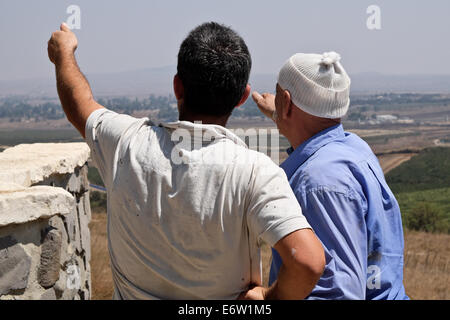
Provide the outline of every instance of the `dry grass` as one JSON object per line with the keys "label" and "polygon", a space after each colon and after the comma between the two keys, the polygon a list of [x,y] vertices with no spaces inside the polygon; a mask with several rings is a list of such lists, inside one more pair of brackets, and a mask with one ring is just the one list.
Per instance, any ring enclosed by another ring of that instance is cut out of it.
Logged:
{"label": "dry grass", "polygon": [[[450,300],[450,235],[442,234],[432,234],[423,232],[405,231],[405,254],[404,283],[406,291],[409,297],[414,300]],[[271,259],[271,249],[267,246],[262,249],[263,269],[263,276],[264,284],[267,285],[269,275]]]}
{"label": "dry grass", "polygon": [[263,268],[262,270],[263,274],[263,284],[264,286],[268,286],[269,279],[269,275],[272,257],[272,255],[271,248],[267,245],[263,245],[261,251],[262,262]]}
{"label": "dry grass", "polygon": [[92,300],[110,300],[113,295],[113,286],[112,275],[110,265],[110,260],[108,250],[106,220],[106,213],[93,213],[90,225],[91,237],[91,246],[92,250],[91,265],[92,287]]}
{"label": "dry grass", "polygon": [[[407,231],[405,234],[405,260],[404,281],[407,293],[411,299],[429,299],[431,300],[440,299],[450,300],[450,235],[438,235],[419,232]],[[113,285],[107,246],[106,225],[106,214],[93,214],[91,225],[92,261],[91,259],[92,281],[92,298],[95,300],[104,300],[111,299],[113,292]],[[267,286],[271,260],[271,249],[267,246],[262,247],[263,273],[263,283]]]}
{"label": "dry grass", "polygon": [[406,291],[411,299],[420,300],[450,300],[450,235],[442,234],[432,234],[421,232],[406,231],[405,236],[405,259],[404,280]]}

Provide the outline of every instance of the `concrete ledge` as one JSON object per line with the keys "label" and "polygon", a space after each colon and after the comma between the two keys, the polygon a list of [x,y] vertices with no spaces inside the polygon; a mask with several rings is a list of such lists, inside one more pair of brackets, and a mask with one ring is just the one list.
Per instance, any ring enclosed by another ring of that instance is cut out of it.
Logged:
{"label": "concrete ledge", "polygon": [[27,187],[42,181],[53,174],[63,174],[72,173],[76,167],[81,167],[85,164],[89,157],[90,151],[86,143],[66,143],[64,144],[37,144],[21,145],[7,149],[0,154],[0,182],[19,185]]}
{"label": "concrete ledge", "polygon": [[65,215],[71,212],[76,203],[74,197],[68,192],[61,188],[50,187],[46,186],[37,186],[20,191],[4,193],[0,193],[0,227],[15,224],[28,223],[43,218],[50,218],[56,215]]}

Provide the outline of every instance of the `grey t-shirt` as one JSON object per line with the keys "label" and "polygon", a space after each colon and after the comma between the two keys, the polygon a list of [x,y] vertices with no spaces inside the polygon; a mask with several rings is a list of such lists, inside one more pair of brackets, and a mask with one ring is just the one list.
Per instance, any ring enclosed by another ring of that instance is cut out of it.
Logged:
{"label": "grey t-shirt", "polygon": [[[115,113],[106,109],[101,109],[92,113],[86,124],[86,139],[92,151],[91,155],[102,177],[108,191],[108,240],[116,297],[120,299],[234,299],[251,284],[261,284],[260,244],[265,242],[272,246],[284,237],[297,230],[310,228],[290,187],[284,172],[265,155],[248,149],[244,142],[227,129],[220,126],[178,122],[155,126],[147,118],[139,119]],[[187,141],[188,136],[193,137],[193,149]]]}

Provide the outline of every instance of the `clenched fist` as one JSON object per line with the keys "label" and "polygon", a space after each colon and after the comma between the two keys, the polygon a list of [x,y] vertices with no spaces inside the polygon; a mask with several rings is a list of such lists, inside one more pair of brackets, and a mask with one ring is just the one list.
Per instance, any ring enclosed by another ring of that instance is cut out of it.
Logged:
{"label": "clenched fist", "polygon": [[59,64],[63,58],[72,56],[77,48],[78,43],[77,39],[75,35],[65,23],[60,25],[60,30],[53,33],[51,38],[48,43],[48,55],[51,62],[55,64]]}

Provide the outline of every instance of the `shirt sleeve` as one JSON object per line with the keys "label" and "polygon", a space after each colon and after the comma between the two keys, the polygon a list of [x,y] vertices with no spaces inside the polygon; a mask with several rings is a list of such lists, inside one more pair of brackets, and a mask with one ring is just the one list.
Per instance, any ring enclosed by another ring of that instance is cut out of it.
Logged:
{"label": "shirt sleeve", "polygon": [[281,239],[293,232],[303,229],[311,228],[303,214],[301,209],[290,186],[284,171],[268,158],[261,161],[254,168],[252,180],[250,187],[250,198],[247,213],[247,223],[250,233],[256,236],[259,244],[262,241],[273,247]]}
{"label": "shirt sleeve", "polygon": [[317,235],[322,242],[325,250],[326,260],[326,268],[313,293],[313,297],[319,299],[365,299],[366,292],[367,266],[367,233],[365,223],[364,207],[361,199],[350,197],[346,194],[323,188],[318,188],[298,196],[301,205],[311,220]]}
{"label": "shirt sleeve", "polygon": [[115,156],[121,138],[126,130],[134,123],[139,120],[130,116],[116,113],[107,109],[100,109],[93,112],[89,117],[86,124],[86,141],[91,150],[91,157],[99,171],[100,174],[106,186],[110,185],[116,161]]}

